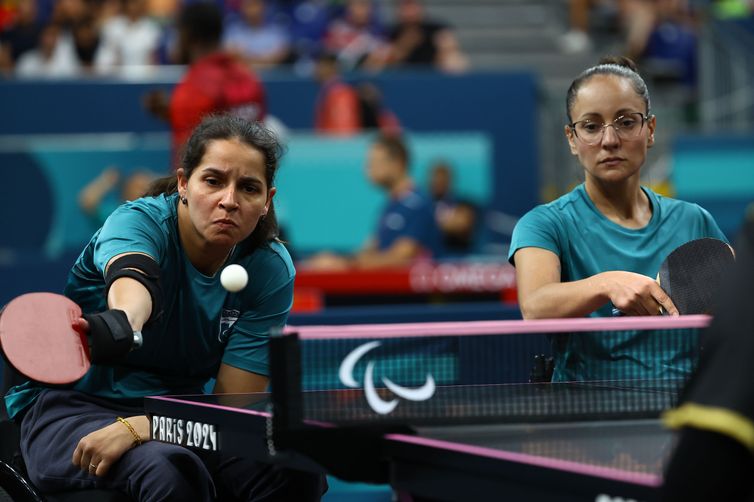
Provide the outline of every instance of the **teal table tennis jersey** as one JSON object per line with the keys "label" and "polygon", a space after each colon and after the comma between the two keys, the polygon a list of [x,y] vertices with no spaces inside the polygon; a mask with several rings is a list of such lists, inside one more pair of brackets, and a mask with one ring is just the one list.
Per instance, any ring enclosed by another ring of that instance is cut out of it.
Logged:
{"label": "teal table tennis jersey", "polygon": [[[236,263],[245,268],[249,277],[248,286],[236,293],[227,292],[220,283],[220,272],[208,277],[195,269],[183,251],[177,227],[177,194],[138,199],[120,206],[94,235],[72,267],[64,294],[80,305],[85,314],[106,310],[104,274],[106,264],[118,254],[135,252],[147,254],[157,261],[161,270],[160,280],[164,297],[164,308],[161,318],[143,328],[143,347],[130,352],[122,364],[111,366],[93,365],[88,373],[73,385],[73,389],[106,398],[136,401],[149,395],[201,393],[205,383],[216,374],[221,362],[257,374],[268,375],[268,340],[271,333],[284,327],[292,304],[295,270],[291,259],[283,244],[271,241],[243,257],[235,248],[225,264]],[[9,414],[13,416],[31,403],[41,389],[38,385],[27,383],[10,390],[5,399]]]}
{"label": "teal table tennis jersey", "polygon": [[[581,280],[606,271],[618,270],[639,273],[654,279],[664,258],[677,247],[691,240],[707,237],[728,241],[710,214],[699,205],[662,196],[645,187],[641,187],[652,205],[652,217],[645,227],[638,229],[625,228],[609,220],[595,207],[582,183],[572,191],[549,203],[535,207],[521,218],[514,229],[508,259],[515,266],[515,251],[528,247],[538,247],[555,253],[560,259],[562,282]],[[691,354],[686,353],[690,348],[687,343],[676,344],[669,340],[664,350],[659,352],[648,345],[647,332],[626,332],[607,336],[596,333],[553,337],[555,364],[554,381],[605,379],[618,374],[641,378],[663,378],[691,371]],[[607,303],[590,315],[594,317],[612,317],[613,304]]]}

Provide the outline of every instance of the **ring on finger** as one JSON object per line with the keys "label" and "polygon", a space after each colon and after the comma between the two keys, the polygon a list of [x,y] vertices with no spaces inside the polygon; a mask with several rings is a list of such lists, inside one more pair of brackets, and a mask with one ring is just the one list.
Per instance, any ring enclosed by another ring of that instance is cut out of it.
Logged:
{"label": "ring on finger", "polygon": [[90,463],[89,466],[89,470],[95,470],[97,469],[97,465]]}

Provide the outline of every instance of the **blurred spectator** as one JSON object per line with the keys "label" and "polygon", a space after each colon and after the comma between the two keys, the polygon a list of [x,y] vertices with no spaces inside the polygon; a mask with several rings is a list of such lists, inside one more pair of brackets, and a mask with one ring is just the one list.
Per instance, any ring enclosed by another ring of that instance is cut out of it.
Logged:
{"label": "blurred spectator", "polygon": [[95,56],[100,46],[100,39],[99,30],[94,17],[87,15],[73,25],[72,30],[73,41],[75,52],[81,67],[85,72],[93,72],[94,68]]}
{"label": "blurred spectator", "polygon": [[150,16],[162,23],[174,18],[179,9],[180,0],[147,0],[147,8]]}
{"label": "blurred spectator", "polygon": [[177,29],[175,25],[176,21],[176,16],[163,19],[165,20],[161,22],[161,32],[154,55],[155,59],[155,64],[162,65],[173,65],[178,64],[177,57],[177,52],[178,36]]}
{"label": "blurred spectator", "polygon": [[399,134],[401,130],[401,126],[397,116],[384,104],[382,93],[376,85],[367,81],[357,84],[356,89],[359,101],[361,116],[361,128],[364,130],[379,130],[385,134]]}
{"label": "blurred spectator", "polygon": [[93,16],[96,9],[98,15],[97,5],[92,5],[93,2],[88,2],[85,0],[57,0],[53,7],[51,15],[51,22],[56,24],[64,30],[71,32],[73,31],[74,26]]}
{"label": "blurred spectator", "polygon": [[[120,171],[114,166],[106,169],[83,188],[79,194],[79,205],[84,212],[92,221],[96,228],[101,227],[109,215],[122,203],[126,201],[131,201],[144,196],[151,183],[156,179],[156,175],[148,170],[138,170],[123,179]],[[117,188],[119,188],[119,193],[115,194]]]}
{"label": "blurred spectator", "polygon": [[23,53],[37,48],[38,42],[43,26],[38,20],[37,0],[25,0],[18,3],[13,16],[9,16],[10,22],[10,27],[0,33],[0,70],[11,71]]}
{"label": "blurred spectator", "polygon": [[120,67],[130,67],[154,64],[156,60],[155,54],[161,34],[161,29],[158,23],[149,17],[147,0],[119,0],[122,7],[122,12],[105,20],[101,29],[101,44],[96,54],[95,63],[97,71],[108,71]]}
{"label": "blurred spectator", "polygon": [[261,82],[253,72],[239,59],[220,50],[223,23],[221,13],[217,7],[210,3],[199,2],[186,5],[179,14],[177,21],[178,36],[176,62],[190,65],[186,74],[178,84],[169,98],[163,91],[152,91],[145,96],[145,106],[153,114],[170,122],[172,131],[174,162],[178,160],[178,153],[194,128],[205,115],[216,112],[230,112],[251,120],[264,120],[266,113],[266,102],[264,89]]}
{"label": "blurred spectator", "polygon": [[430,65],[440,70],[448,72],[458,72],[465,71],[468,67],[467,57],[461,52],[459,44],[451,28],[443,23],[427,19],[421,0],[398,0],[397,22],[390,32],[390,46],[387,56],[386,64],[399,66],[412,65]]}
{"label": "blurred spectator", "polygon": [[371,182],[385,191],[389,199],[382,211],[372,238],[361,250],[352,256],[337,255],[327,252],[319,254],[302,263],[304,267],[322,270],[346,270],[350,268],[372,269],[376,268],[405,266],[419,258],[427,258],[441,254],[440,234],[434,218],[432,201],[416,188],[409,171],[410,157],[406,146],[400,137],[382,135],[375,140],[369,150],[367,157],[367,174]]}
{"label": "blurred spectator", "polygon": [[66,50],[58,44],[60,30],[56,24],[48,24],[42,29],[37,47],[22,54],[15,67],[15,73],[19,76],[29,78],[51,78],[72,77],[78,74],[80,70],[80,64],[73,51]]}
{"label": "blurred spectator", "polygon": [[651,35],[660,24],[665,22],[681,24],[687,24],[690,20],[690,8],[687,0],[621,0],[621,15],[626,34],[626,56],[638,62],[644,53]]}
{"label": "blurred spectator", "polygon": [[635,57],[652,77],[676,81],[692,88],[696,86],[697,78],[697,33],[693,11],[688,0],[659,0],[655,2],[648,2],[644,0],[624,0],[626,4],[626,17],[631,20],[627,43],[627,54],[631,57]]}
{"label": "blurred spectator", "polygon": [[468,201],[459,199],[454,192],[453,183],[453,172],[451,166],[444,161],[438,161],[430,168],[429,191],[435,205],[435,217],[443,236],[445,251],[451,254],[466,254],[473,251],[477,214],[476,206]]}
{"label": "blurred spectator", "polygon": [[324,52],[318,56],[315,68],[315,77],[321,86],[315,108],[315,131],[323,134],[338,135],[348,135],[355,134],[366,129],[380,129],[386,133],[394,133],[399,131],[400,127],[397,117],[383,105],[381,93],[374,84],[365,82],[355,87],[341,79],[338,60],[334,54]]}
{"label": "blurred spectator", "polygon": [[278,0],[277,2],[280,13],[288,19],[287,24],[292,42],[292,49],[291,60],[295,63],[294,67],[299,74],[311,76],[314,69],[314,62],[316,55],[320,53],[322,48],[321,43],[331,18],[331,0]]}
{"label": "blurred spectator", "polygon": [[99,43],[98,17],[101,11],[101,4],[92,0],[59,0],[54,4],[50,22],[59,28],[55,51],[64,54],[66,60],[73,57],[77,62],[77,73],[87,72],[93,69],[94,59]]}
{"label": "blurred spectator", "polygon": [[240,17],[226,28],[223,40],[223,45],[226,50],[236,54],[252,66],[259,68],[271,67],[282,63],[288,59],[290,51],[290,37],[285,29],[272,21],[269,17],[265,0],[242,0],[240,7]]}
{"label": "blurred spectator", "polygon": [[369,68],[378,64],[379,59],[384,58],[387,47],[387,43],[375,15],[372,0],[346,0],[343,14],[332,21],[329,25],[324,38],[324,46],[326,50],[336,55],[339,62],[344,69],[349,70],[362,66]]}
{"label": "blurred spectator", "polygon": [[597,17],[613,19],[617,29],[623,32],[624,54],[639,63],[648,74],[661,78],[677,81],[693,87],[696,81],[697,36],[695,22],[695,15],[689,0],[570,0],[569,5],[570,30],[561,37],[560,44],[562,52],[573,53],[591,50],[593,46],[590,33],[593,18]]}
{"label": "blurred spectator", "polygon": [[106,23],[117,16],[123,15],[125,0],[95,0],[97,7],[97,23],[101,28]]}
{"label": "blurred spectator", "polygon": [[8,1],[0,3],[0,32],[4,31],[7,28],[12,25],[18,9],[18,5],[19,0],[13,1]]}
{"label": "blurred spectator", "polygon": [[347,135],[354,134],[361,130],[360,104],[358,95],[354,87],[342,80],[340,74],[338,61],[334,54],[324,53],[317,58],[314,76],[321,86],[315,108],[315,130],[320,133],[336,135]]}
{"label": "blurred spectator", "polygon": [[593,45],[589,34],[591,13],[593,9],[613,9],[617,11],[616,0],[570,0],[568,5],[569,13],[569,19],[570,29],[560,38],[560,47],[563,52],[568,53],[576,53],[591,50]]}

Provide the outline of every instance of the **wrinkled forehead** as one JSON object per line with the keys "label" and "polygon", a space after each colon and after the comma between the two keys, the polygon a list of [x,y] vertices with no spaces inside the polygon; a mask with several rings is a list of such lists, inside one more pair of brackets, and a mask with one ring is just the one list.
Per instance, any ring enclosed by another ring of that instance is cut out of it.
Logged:
{"label": "wrinkled forehead", "polygon": [[226,139],[213,139],[207,142],[204,152],[198,167],[233,167],[237,169],[259,171],[265,172],[265,160],[264,152],[258,148],[235,137]]}

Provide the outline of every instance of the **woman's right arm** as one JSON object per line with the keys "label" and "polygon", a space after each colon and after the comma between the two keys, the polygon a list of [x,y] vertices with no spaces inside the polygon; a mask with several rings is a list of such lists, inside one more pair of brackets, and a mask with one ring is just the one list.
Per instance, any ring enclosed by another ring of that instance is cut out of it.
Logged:
{"label": "woman's right arm", "polygon": [[516,251],[514,255],[519,304],[524,319],[583,317],[595,311],[609,301],[625,315],[659,315],[661,305],[669,314],[677,315],[678,311],[668,296],[652,278],[637,273],[621,271],[606,271],[581,280],[561,283],[561,270],[559,257],[554,253],[546,249],[534,247],[525,247]]}
{"label": "woman's right arm", "polygon": [[[80,439],[73,452],[72,463],[93,475],[104,476],[126,451],[138,444],[135,440],[137,436],[142,442],[150,439],[149,421],[145,415],[127,417],[126,421],[130,424],[131,428],[117,421],[94,431]],[[133,331],[140,331],[151,315],[153,305],[149,290],[137,280],[129,277],[121,277],[114,280],[109,289],[107,297],[107,304],[110,309],[118,309],[124,312]],[[89,331],[89,323],[81,318],[78,325],[85,330]],[[108,267],[117,259],[129,253],[116,256],[109,261]]]}

